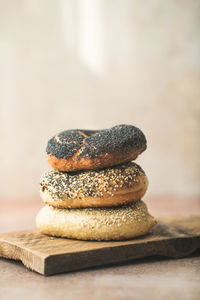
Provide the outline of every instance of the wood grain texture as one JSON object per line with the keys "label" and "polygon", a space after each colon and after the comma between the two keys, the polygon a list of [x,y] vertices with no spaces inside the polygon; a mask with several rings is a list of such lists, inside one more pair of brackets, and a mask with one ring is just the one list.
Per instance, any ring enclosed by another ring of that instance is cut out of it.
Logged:
{"label": "wood grain texture", "polygon": [[156,255],[160,255],[177,258],[186,256],[190,254],[200,247],[200,216],[161,218],[151,233],[142,237],[127,241],[97,242],[91,242],[59,238],[42,235],[36,230],[11,233],[0,234],[0,256],[9,259],[20,260],[28,268],[44,275],[49,275],[98,266],[121,263],[148,256]]}

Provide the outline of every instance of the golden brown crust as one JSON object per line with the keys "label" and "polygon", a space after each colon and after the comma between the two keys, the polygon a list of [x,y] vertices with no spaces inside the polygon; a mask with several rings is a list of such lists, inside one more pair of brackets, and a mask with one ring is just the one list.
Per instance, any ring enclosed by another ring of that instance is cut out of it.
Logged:
{"label": "golden brown crust", "polygon": [[102,154],[97,158],[81,158],[77,159],[77,157],[78,153],[74,154],[71,158],[67,159],[61,158],[57,158],[51,154],[47,154],[47,159],[52,168],[59,171],[64,171],[66,172],[80,170],[93,170],[113,166],[133,160],[135,160],[139,154],[144,150],[140,148],[140,150],[132,152],[128,152],[124,153],[116,152],[111,154],[107,153]]}
{"label": "golden brown crust", "polygon": [[55,236],[86,240],[123,240],[132,238],[143,235],[149,232],[156,223],[155,219],[150,215],[144,202],[140,200],[129,205],[113,208],[97,208],[75,209],[59,209],[48,206],[46,206],[41,210],[37,216],[36,221],[37,226],[41,233]]}
{"label": "golden brown crust", "polygon": [[41,179],[41,197],[46,204],[59,208],[70,208],[93,207],[105,207],[116,206],[129,203],[141,199],[144,195],[148,186],[148,180],[143,170],[135,163],[131,162],[131,163],[124,164],[111,168],[104,169],[96,171],[86,171],[78,173],[63,173],[56,171],[50,171],[44,174]]}

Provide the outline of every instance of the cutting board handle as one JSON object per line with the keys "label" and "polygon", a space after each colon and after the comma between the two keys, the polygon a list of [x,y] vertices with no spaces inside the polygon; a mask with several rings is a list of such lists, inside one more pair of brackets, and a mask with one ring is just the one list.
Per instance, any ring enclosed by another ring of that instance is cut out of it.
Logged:
{"label": "cutting board handle", "polygon": [[178,238],[174,240],[174,239],[171,241],[161,241],[163,242],[159,245],[157,254],[163,256],[165,256],[173,258],[183,257],[187,256],[191,254],[195,251],[200,247],[199,242],[197,239],[190,237],[191,238],[185,237],[187,238]]}

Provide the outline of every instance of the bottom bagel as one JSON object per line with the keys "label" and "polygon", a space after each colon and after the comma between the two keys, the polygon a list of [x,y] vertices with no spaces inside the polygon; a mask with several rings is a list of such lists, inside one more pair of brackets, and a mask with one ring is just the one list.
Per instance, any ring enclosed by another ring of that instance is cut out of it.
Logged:
{"label": "bottom bagel", "polygon": [[155,219],[148,213],[147,207],[143,201],[139,200],[131,204],[118,207],[106,208],[93,208],[71,209],[58,209],[47,205],[39,212],[36,218],[36,224],[41,233],[53,236],[84,240],[123,240],[132,238],[146,234],[156,223]]}

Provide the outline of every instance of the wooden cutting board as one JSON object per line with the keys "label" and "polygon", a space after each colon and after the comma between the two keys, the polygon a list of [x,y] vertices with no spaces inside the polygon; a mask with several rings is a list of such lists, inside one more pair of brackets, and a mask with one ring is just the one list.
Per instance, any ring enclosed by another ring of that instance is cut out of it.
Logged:
{"label": "wooden cutting board", "polygon": [[183,257],[189,255],[200,247],[200,216],[189,216],[191,217],[160,218],[151,233],[142,237],[127,241],[105,242],[82,241],[76,240],[50,237],[40,234],[37,230],[25,231],[21,232],[0,234],[0,257],[22,261],[23,264],[28,268],[44,275],[49,275],[98,266],[110,265],[130,261],[139,258],[155,255],[159,255],[176,258]]}

